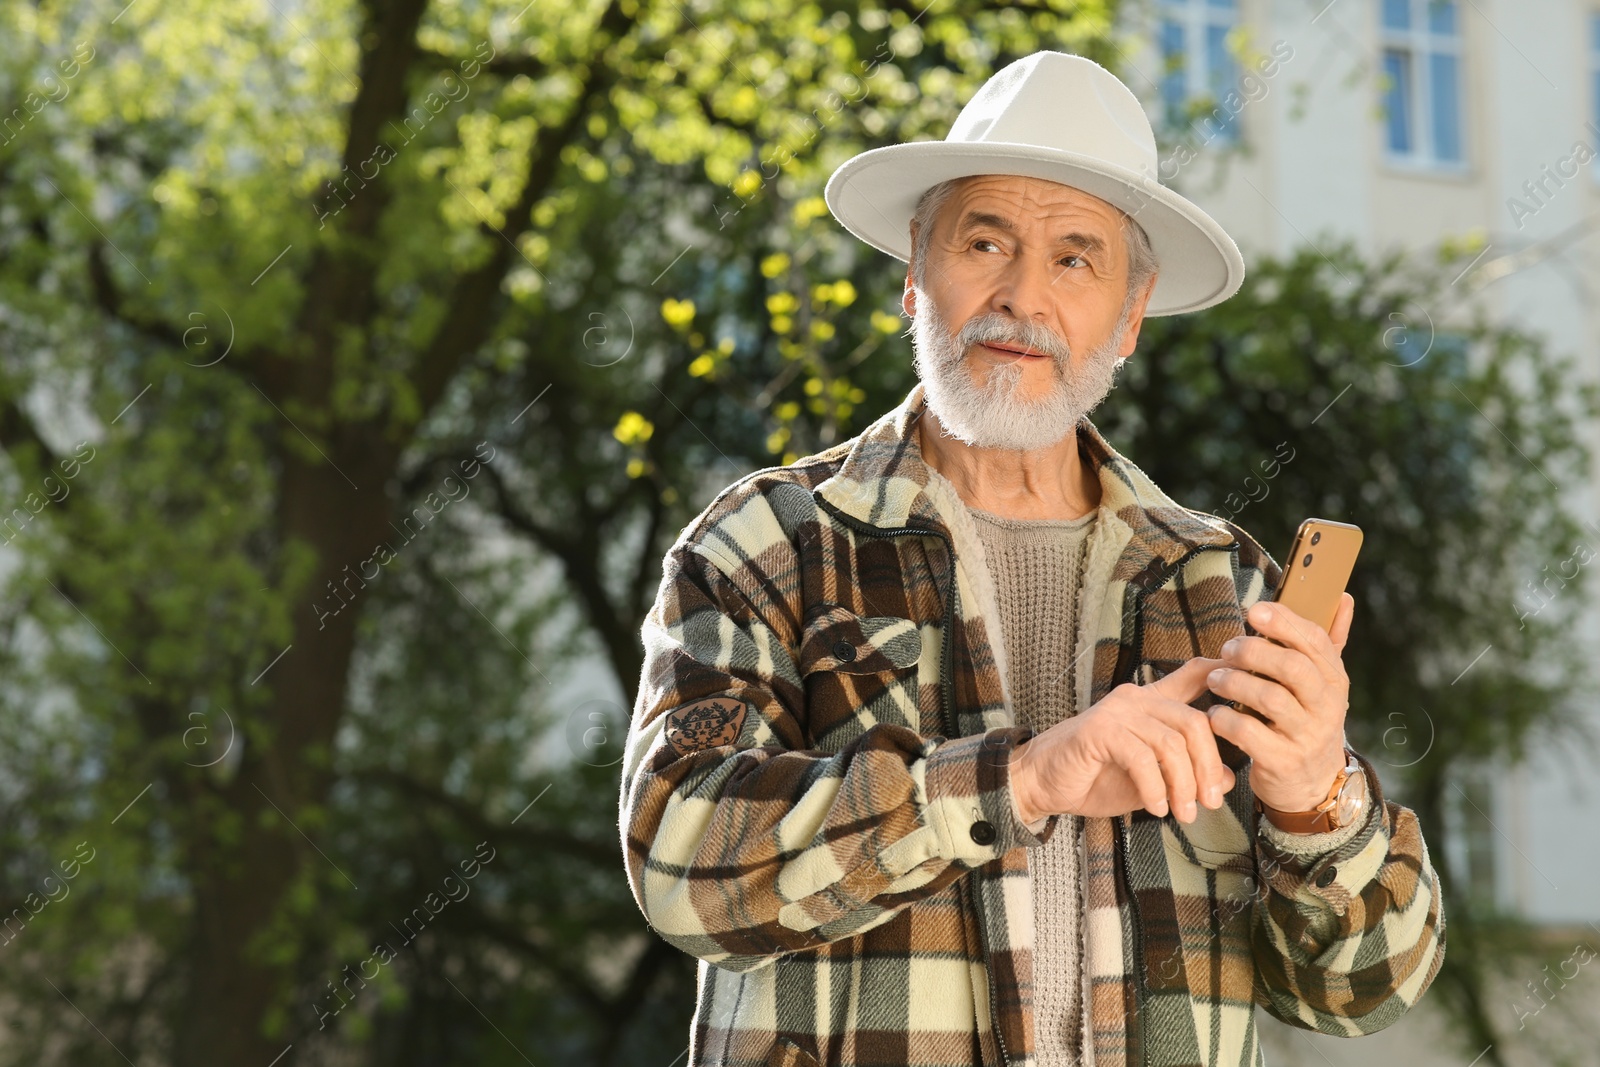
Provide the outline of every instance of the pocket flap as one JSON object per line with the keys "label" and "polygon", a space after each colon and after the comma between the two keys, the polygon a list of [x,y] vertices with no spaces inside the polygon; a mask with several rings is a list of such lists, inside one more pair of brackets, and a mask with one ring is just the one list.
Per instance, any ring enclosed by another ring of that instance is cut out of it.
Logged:
{"label": "pocket flap", "polygon": [[917,625],[911,619],[889,616],[862,616],[834,604],[824,609],[805,626],[799,651],[799,667],[802,675],[823,670],[847,673],[871,673],[908,668],[916,665],[922,655],[922,644]]}
{"label": "pocket flap", "polygon": [[1232,870],[1250,874],[1254,868],[1254,855],[1249,832],[1239,821],[1228,804],[1218,809],[1211,809],[1199,804],[1195,820],[1187,825],[1174,819],[1166,820],[1163,826],[1164,836],[1170,838],[1166,843],[1169,850],[1190,857],[1202,867],[1215,870]]}

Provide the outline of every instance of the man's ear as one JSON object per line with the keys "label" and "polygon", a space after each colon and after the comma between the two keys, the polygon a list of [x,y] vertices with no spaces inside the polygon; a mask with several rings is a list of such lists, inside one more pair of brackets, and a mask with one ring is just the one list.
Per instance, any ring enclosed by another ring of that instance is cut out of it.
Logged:
{"label": "man's ear", "polygon": [[[915,305],[914,278],[908,261],[907,271],[902,299],[902,308],[908,318],[914,318],[916,312]],[[914,218],[910,227],[911,249],[911,261],[915,261],[918,226]]]}
{"label": "man's ear", "polygon": [[1118,353],[1121,358],[1128,358],[1134,352],[1147,305],[1153,292],[1159,274],[1153,274],[1141,293],[1128,313],[1128,326]]}

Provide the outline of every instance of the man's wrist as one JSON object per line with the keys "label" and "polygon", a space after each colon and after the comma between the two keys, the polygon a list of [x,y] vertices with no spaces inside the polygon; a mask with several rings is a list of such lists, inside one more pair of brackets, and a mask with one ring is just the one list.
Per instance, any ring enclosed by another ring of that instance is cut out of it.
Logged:
{"label": "man's wrist", "polygon": [[1303,793],[1296,794],[1285,802],[1282,796],[1272,799],[1262,796],[1258,790],[1257,797],[1266,808],[1287,812],[1303,812],[1312,810],[1326,799],[1333,784],[1348,763],[1348,757],[1342,747],[1338,754],[1331,763],[1325,773],[1319,774]]}
{"label": "man's wrist", "polygon": [[1261,834],[1271,845],[1286,855],[1304,858],[1314,858],[1344,847],[1363,832],[1363,827],[1369,823],[1373,799],[1370,782],[1363,781],[1361,815],[1347,823],[1326,832],[1307,832],[1283,829],[1269,818],[1263,818]]}
{"label": "man's wrist", "polygon": [[1325,834],[1343,826],[1335,817],[1344,813],[1339,805],[1342,792],[1348,789],[1346,776],[1356,759],[1346,746],[1341,746],[1339,766],[1326,775],[1326,783],[1314,799],[1298,801],[1292,806],[1274,803],[1257,794],[1256,801],[1258,811],[1275,828],[1285,834]]}
{"label": "man's wrist", "polygon": [[1032,802],[1034,778],[1031,761],[1026,758],[1025,752],[1032,738],[1013,748],[1009,763],[1009,781],[1013,804],[1020,821],[1026,825],[1031,825],[1047,815]]}

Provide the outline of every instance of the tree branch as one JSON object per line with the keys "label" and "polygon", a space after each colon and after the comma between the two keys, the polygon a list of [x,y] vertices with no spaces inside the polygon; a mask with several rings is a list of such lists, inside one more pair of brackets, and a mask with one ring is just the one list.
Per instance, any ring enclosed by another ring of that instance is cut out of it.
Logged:
{"label": "tree branch", "polygon": [[557,831],[532,825],[516,826],[494,822],[474,805],[434,785],[423,782],[403,772],[375,767],[353,770],[350,777],[393,787],[444,810],[456,818],[462,825],[495,841],[524,845],[536,849],[555,850],[609,869],[616,865],[616,848]]}
{"label": "tree branch", "polygon": [[106,242],[96,237],[89,245],[87,255],[88,274],[96,306],[114,320],[132,329],[156,344],[171,348],[182,348],[184,343],[182,334],[165,321],[140,314],[130,308],[111,275],[105,256]]}
{"label": "tree branch", "polygon": [[571,553],[571,545],[568,540],[557,535],[554,529],[541,524],[520,506],[509,491],[502,475],[492,464],[484,464],[484,468],[494,485],[496,501],[495,512],[510,526],[565,561]]}
{"label": "tree branch", "polygon": [[16,402],[9,389],[4,389],[0,394],[0,449],[13,454],[20,447],[31,445],[37,450],[41,466],[47,469],[55,465],[59,458],[52,448],[42,438],[32,420]]}
{"label": "tree branch", "polygon": [[[536,80],[543,77],[550,72],[550,66],[538,58],[528,55],[497,56],[489,61],[479,63],[480,72],[502,77],[526,76]],[[458,67],[461,63],[470,61],[471,57],[452,56],[433,50],[420,50],[419,59],[430,68],[444,70]]]}
{"label": "tree branch", "polygon": [[482,908],[466,908],[451,918],[449,925],[452,929],[483,935],[515,950],[555,977],[566,991],[576,995],[598,1019],[603,1021],[612,1017],[616,1006],[600,991],[587,973],[560,960],[547,947],[528,937],[519,929],[486,913]]}
{"label": "tree branch", "polygon": [[[475,458],[475,454],[464,444],[451,449],[447,448],[428,456],[416,464],[410,473],[400,480],[399,503],[414,499],[436,478],[441,481],[452,474],[464,479],[466,475],[458,474],[460,462]],[[482,468],[487,469],[489,465],[479,461]],[[438,474],[442,469],[446,474]]]}
{"label": "tree branch", "polygon": [[[564,124],[542,127],[530,150],[528,177],[513,206],[506,212],[508,231],[498,231],[484,222],[480,232],[495,238],[488,261],[458,279],[447,303],[450,310],[412,372],[411,381],[417,395],[417,410],[425,413],[431,410],[467,355],[483,343],[494,320],[490,307],[510,266],[518,239],[530,229],[532,208],[546,195],[560,166],[561,150],[569,143],[588,117],[590,107],[615,75],[599,54],[593,57],[582,88]],[[626,33],[635,17],[624,14],[624,0],[613,0],[592,35],[600,40],[599,52]]]}
{"label": "tree branch", "polygon": [[[575,524],[582,536],[570,538],[558,536],[554,530],[540,524],[515,503],[498,471],[486,464],[496,488],[496,513],[511,527],[527,536],[561,561],[566,580],[576,595],[587,620],[600,639],[615,676],[626,690],[638,676],[643,659],[630,621],[614,602],[605,585],[600,559],[600,532],[597,524],[580,520]],[[578,440],[578,434],[566,434],[565,440]]]}

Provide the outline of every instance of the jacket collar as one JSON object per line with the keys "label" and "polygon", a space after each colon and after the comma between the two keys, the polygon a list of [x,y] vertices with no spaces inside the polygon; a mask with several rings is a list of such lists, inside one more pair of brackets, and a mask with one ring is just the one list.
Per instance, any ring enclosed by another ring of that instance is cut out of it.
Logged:
{"label": "jacket collar", "polygon": [[[837,510],[862,523],[884,530],[919,528],[949,536],[950,521],[926,490],[931,474],[921,452],[915,428],[925,409],[925,387],[919,381],[903,401],[854,437],[838,470],[814,489],[815,494]],[[1192,551],[1206,546],[1231,547],[1236,539],[1220,518],[1182,507],[1161,490],[1144,471],[1112,448],[1086,415],[1077,424],[1080,453],[1098,475],[1102,493],[1100,508],[1126,523],[1133,533],[1117,570],[1134,580],[1154,575]]]}

